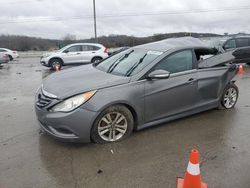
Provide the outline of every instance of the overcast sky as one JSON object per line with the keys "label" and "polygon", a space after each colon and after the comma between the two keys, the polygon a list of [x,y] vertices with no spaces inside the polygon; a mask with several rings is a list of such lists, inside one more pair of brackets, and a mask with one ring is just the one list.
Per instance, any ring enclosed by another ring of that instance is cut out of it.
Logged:
{"label": "overcast sky", "polygon": [[[98,35],[121,34],[140,36],[146,36],[158,33],[179,32],[183,31],[190,32],[209,32],[222,34],[226,32],[231,33],[245,32],[250,34],[250,2],[246,0],[209,0],[205,1],[201,0],[96,0],[97,22],[97,29]],[[0,34],[11,34],[24,35],[56,39],[60,39],[68,33],[77,36],[77,39],[89,38],[94,36],[93,21],[93,0],[0,0]]]}

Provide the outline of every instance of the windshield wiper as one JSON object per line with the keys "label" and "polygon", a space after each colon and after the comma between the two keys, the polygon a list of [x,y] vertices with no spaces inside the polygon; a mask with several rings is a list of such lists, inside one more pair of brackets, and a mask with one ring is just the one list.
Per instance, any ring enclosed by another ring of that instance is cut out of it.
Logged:
{"label": "windshield wiper", "polygon": [[107,73],[111,73],[117,66],[120,62],[127,58],[128,58],[129,55],[135,51],[134,50],[130,51],[130,52],[126,54],[122,57],[118,59],[108,68]]}
{"label": "windshield wiper", "polygon": [[127,77],[131,75],[134,70],[141,64],[147,55],[147,53],[135,64],[126,72],[125,76],[127,76]]}

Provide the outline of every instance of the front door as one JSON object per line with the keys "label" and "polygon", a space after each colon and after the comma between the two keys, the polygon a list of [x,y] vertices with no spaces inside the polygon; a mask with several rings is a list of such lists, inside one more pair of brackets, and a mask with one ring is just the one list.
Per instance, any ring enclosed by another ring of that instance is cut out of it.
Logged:
{"label": "front door", "polygon": [[196,69],[194,69],[193,62],[193,54],[191,50],[185,50],[173,54],[163,60],[156,65],[152,70],[162,69],[167,71],[171,73],[169,79],[149,80],[145,82],[145,119],[146,123],[149,122],[181,113],[193,109],[195,105],[195,99],[197,96],[197,89],[198,85],[197,82],[197,78],[198,74]]}

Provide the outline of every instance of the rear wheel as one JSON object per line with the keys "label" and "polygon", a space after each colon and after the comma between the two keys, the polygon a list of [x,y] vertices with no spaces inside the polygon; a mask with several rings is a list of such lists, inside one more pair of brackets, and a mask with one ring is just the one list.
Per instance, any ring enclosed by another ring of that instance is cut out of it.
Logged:
{"label": "rear wheel", "polygon": [[101,61],[103,59],[100,57],[94,57],[91,61],[91,63],[97,63]]}
{"label": "rear wheel", "polygon": [[234,108],[234,107],[236,104],[238,99],[238,95],[239,93],[238,88],[234,83],[230,83],[225,89],[221,98],[221,103],[219,108],[222,109],[229,109]]}
{"label": "rear wheel", "polygon": [[50,63],[50,66],[52,70],[56,70],[59,69],[60,70],[62,66],[63,62],[62,64],[62,60],[58,59],[52,59]]}
{"label": "rear wheel", "polygon": [[124,106],[120,105],[116,105],[108,108],[102,112],[96,120],[92,128],[91,132],[91,136],[92,140],[96,143],[108,143],[120,141],[126,138],[132,133],[134,125],[134,121],[132,113]]}

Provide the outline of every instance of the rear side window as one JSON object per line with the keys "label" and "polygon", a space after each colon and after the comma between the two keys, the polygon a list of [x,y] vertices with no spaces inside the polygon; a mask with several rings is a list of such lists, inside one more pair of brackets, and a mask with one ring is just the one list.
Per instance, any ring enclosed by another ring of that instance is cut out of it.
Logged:
{"label": "rear side window", "polygon": [[88,46],[89,51],[96,51],[102,49],[100,47],[89,45],[91,46]]}
{"label": "rear side window", "polygon": [[244,47],[249,46],[249,42],[247,38],[240,38],[242,39],[238,39],[236,40],[237,46],[238,47]]}
{"label": "rear side window", "polygon": [[89,45],[83,45],[82,48],[83,51],[96,51],[102,49],[100,47]]}
{"label": "rear side window", "polygon": [[192,51],[190,50],[186,50],[184,51],[178,52],[170,56],[158,63],[154,69],[155,70],[157,70],[162,69],[167,71],[171,73],[176,73],[191,70],[193,69],[193,58]]}
{"label": "rear side window", "polygon": [[0,52],[8,52],[6,50],[2,49],[0,49]]}
{"label": "rear side window", "polygon": [[224,46],[224,49],[229,49],[236,48],[236,44],[235,40],[230,40],[227,42],[226,43]]}

